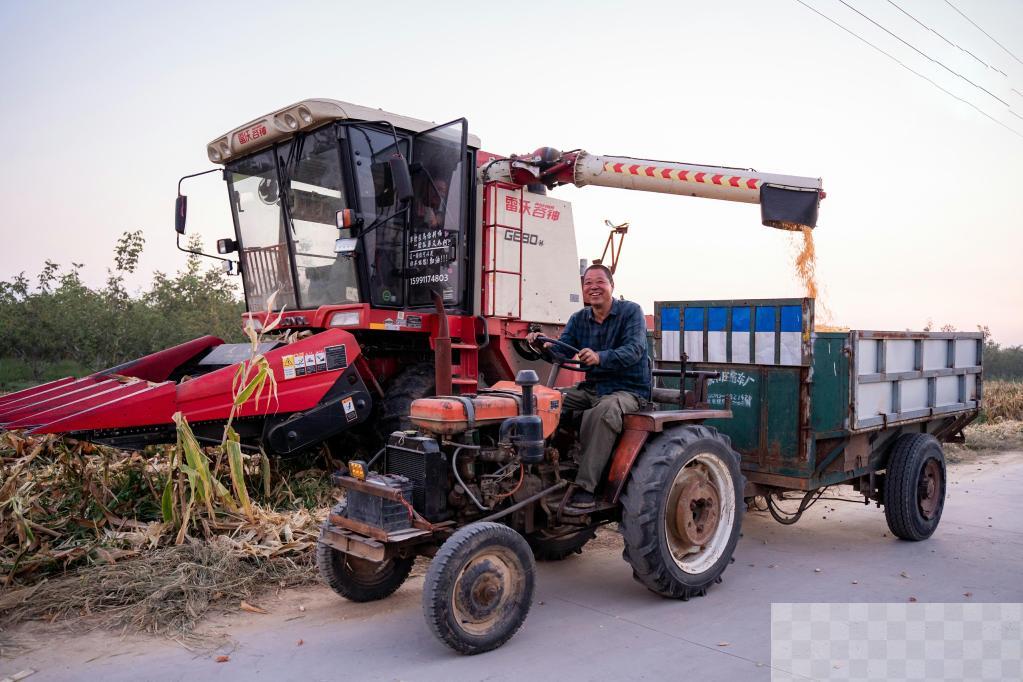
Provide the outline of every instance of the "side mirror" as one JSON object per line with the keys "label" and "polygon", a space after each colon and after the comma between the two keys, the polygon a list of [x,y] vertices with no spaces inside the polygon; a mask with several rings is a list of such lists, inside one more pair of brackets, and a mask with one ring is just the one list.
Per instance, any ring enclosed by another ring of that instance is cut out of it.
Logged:
{"label": "side mirror", "polygon": [[178,234],[184,234],[185,230],[187,211],[187,196],[183,195],[178,195],[176,199],[175,208],[175,229]]}
{"label": "side mirror", "polygon": [[393,156],[388,161],[390,168],[391,176],[397,201],[402,204],[406,203],[413,198],[413,191],[411,175],[408,165],[403,157],[397,156]]}

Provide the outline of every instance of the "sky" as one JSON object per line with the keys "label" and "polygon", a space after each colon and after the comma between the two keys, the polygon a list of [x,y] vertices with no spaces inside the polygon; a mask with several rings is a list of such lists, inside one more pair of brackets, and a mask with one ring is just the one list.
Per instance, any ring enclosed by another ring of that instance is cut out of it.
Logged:
{"label": "sky", "polygon": [[[39,272],[45,260],[82,263],[86,282],[103,283],[117,237],[126,230],[143,229],[147,245],[132,287],[145,288],[153,271],[176,271],[186,258],[174,246],[172,211],[178,177],[210,168],[205,143],[254,118],[307,97],[333,98],[439,122],[465,116],[486,150],[507,155],[544,146],[823,178],[826,193],[815,235],[819,284],[833,324],[862,329],[920,329],[929,322],[971,331],[984,324],[1002,345],[1023,345],[1023,1],[1007,0],[735,0],[731,2],[549,2],[545,3],[413,2],[0,2],[0,126],[6,132],[0,175],[0,280]],[[573,203],[579,257],[597,258],[606,238],[605,219],[630,223],[615,290],[652,312],[654,301],[802,296],[792,262],[802,238],[762,226],[755,205],[591,187],[565,187],[552,193]],[[188,182],[190,232],[201,234],[207,246],[233,233],[224,186],[216,174]],[[882,54],[813,9],[890,54]]]}

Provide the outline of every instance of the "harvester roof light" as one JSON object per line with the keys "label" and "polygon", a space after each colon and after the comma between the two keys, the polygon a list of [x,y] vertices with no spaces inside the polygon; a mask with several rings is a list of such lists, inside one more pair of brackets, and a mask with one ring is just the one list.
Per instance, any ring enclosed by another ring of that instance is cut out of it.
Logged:
{"label": "harvester roof light", "polygon": [[328,325],[334,327],[357,325],[360,323],[360,313],[357,311],[346,311],[333,314]]}
{"label": "harvester roof light", "polygon": [[299,118],[307,125],[313,123],[313,117],[307,108],[301,106],[298,110]]}
{"label": "harvester roof light", "polygon": [[296,130],[299,126],[298,120],[291,114],[289,113],[284,115],[284,121],[287,127],[292,130]]}

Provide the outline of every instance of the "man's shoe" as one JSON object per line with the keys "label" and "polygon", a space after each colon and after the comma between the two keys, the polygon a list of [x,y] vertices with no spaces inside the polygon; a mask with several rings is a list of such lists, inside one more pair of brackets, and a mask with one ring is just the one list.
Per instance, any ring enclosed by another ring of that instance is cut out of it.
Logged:
{"label": "man's shoe", "polygon": [[565,513],[572,515],[579,515],[587,513],[596,507],[594,494],[578,487],[573,493],[565,508]]}

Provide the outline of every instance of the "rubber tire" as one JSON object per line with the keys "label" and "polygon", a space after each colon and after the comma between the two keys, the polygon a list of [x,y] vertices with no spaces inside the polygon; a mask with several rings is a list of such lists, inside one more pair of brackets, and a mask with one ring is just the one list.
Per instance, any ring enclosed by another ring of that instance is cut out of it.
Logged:
{"label": "rubber tire", "polygon": [[534,557],[537,561],[560,561],[574,554],[581,553],[583,546],[595,537],[596,531],[591,528],[582,530],[573,534],[557,538],[548,538],[533,534],[525,538],[532,549]]}
{"label": "rubber tire", "polygon": [[[349,556],[318,540],[316,547],[316,561],[321,576],[328,586],[341,596],[353,602],[367,602],[379,600],[389,596],[405,582],[413,566],[414,557],[403,558],[397,557],[387,560],[383,568],[365,577],[352,570],[348,561]],[[343,514],[346,508],[346,502],[341,502],[332,509],[332,514]],[[321,539],[329,524],[329,519],[324,521],[321,531]],[[350,557],[357,562],[372,563],[357,557]]]}
{"label": "rubber tire", "polygon": [[412,401],[433,395],[435,391],[435,371],[432,363],[420,363],[411,366],[396,375],[384,390],[385,396],[381,401],[381,409],[378,417],[375,421],[377,432],[385,444],[388,438],[394,431],[410,429],[414,427],[408,419]]}
{"label": "rubber tire", "polygon": [[[930,434],[917,433],[903,435],[896,442],[889,456],[885,478],[883,501],[886,520],[889,528],[895,536],[908,541],[919,541],[929,538],[934,532],[941,518],[946,493],[947,477],[944,454],[940,443]],[[925,519],[919,508],[918,487],[925,464],[932,459],[938,460],[941,472],[941,487],[939,503],[932,519]]]}
{"label": "rubber tire", "polygon": [[[739,455],[732,450],[729,438],[710,426],[692,425],[667,430],[647,443],[633,467],[622,501],[623,510],[621,526],[625,547],[622,557],[632,566],[634,578],[653,592],[669,598],[686,600],[695,596],[704,596],[710,585],[720,581],[720,577],[732,560],[732,554],[740,536],[745,479],[741,472]],[[671,484],[679,470],[695,456],[708,451],[717,453],[733,478],[735,506],[733,526],[721,556],[706,570],[697,574],[686,573],[677,566],[667,546],[664,509]]]}
{"label": "rubber tire", "polygon": [[[523,537],[509,527],[494,522],[476,522],[463,527],[454,533],[441,547],[431,562],[424,581],[423,608],[425,618],[431,630],[441,641],[460,654],[473,655],[496,649],[509,640],[519,629],[527,616],[532,603],[535,583],[535,565],[531,551]],[[524,585],[522,590],[507,607],[503,616],[490,631],[480,634],[465,632],[453,610],[453,593],[456,581],[467,563],[482,549],[498,546],[509,549],[519,564]]]}

